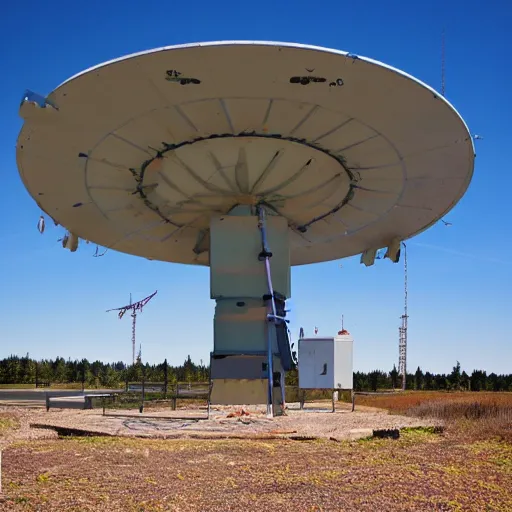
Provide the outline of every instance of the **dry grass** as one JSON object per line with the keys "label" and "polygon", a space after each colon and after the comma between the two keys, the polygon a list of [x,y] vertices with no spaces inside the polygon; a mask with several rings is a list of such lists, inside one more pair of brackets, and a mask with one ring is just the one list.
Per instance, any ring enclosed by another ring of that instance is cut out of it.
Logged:
{"label": "dry grass", "polygon": [[392,413],[439,420],[445,422],[451,430],[458,430],[475,438],[482,438],[497,437],[506,441],[512,442],[512,393],[480,392],[460,392],[456,393],[438,392],[406,392],[406,393],[372,396],[357,396],[357,404],[387,409]]}
{"label": "dry grass", "polygon": [[431,391],[407,391],[380,395],[358,395],[356,398],[356,404],[373,407],[383,408],[395,413],[401,414],[405,413],[412,408],[426,402],[438,401],[447,402],[471,402],[499,404],[503,404],[512,407],[512,393],[508,392],[453,392]]}
{"label": "dry grass", "polygon": [[512,404],[502,400],[475,401],[463,400],[454,400],[452,401],[438,401],[424,402],[417,406],[410,409],[407,414],[416,417],[441,419],[452,429],[457,429],[464,434],[483,439],[491,437],[495,437],[512,443]]}
{"label": "dry grass", "polygon": [[450,420],[455,419],[479,420],[484,419],[495,419],[506,424],[512,422],[512,403],[507,403],[499,400],[479,401],[473,399],[473,401],[459,399],[446,401],[441,400],[424,402],[415,407],[409,409],[407,412],[415,416],[437,418]]}

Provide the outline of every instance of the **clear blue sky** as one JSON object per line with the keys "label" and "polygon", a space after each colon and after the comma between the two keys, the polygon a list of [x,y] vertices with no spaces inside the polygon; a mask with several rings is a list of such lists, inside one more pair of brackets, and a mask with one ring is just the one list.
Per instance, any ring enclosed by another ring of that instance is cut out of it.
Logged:
{"label": "clear blue sky", "polygon": [[[207,360],[212,344],[213,301],[209,300],[208,269],[159,263],[111,252],[102,258],[93,258],[93,244],[72,255],[56,242],[62,232],[49,223],[44,236],[36,232],[39,210],[22,185],[15,162],[15,141],[22,124],[18,114],[20,98],[26,88],[46,95],[69,76],[101,62],[138,51],[180,43],[221,40],[267,40],[297,42],[335,48],[377,59],[409,73],[436,88],[440,87],[442,26],[446,26],[446,95],[463,116],[472,131],[485,139],[476,142],[477,158],[474,179],[466,196],[447,218],[454,226],[437,225],[408,243],[410,290],[409,371],[419,365],[426,370],[448,372],[458,359],[464,369],[512,373],[511,301],[512,277],[512,217],[510,213],[512,116],[510,56],[512,52],[512,5],[511,0],[430,2],[380,1],[260,2],[131,2],[90,0],[81,4],[56,0],[43,9],[40,1],[6,2],[0,18],[0,57],[2,76],[0,83],[0,159],[3,195],[0,204],[0,357],[28,352],[35,357],[64,357],[130,361],[130,317],[119,319],[105,310],[128,302],[130,291],[136,300],[158,289],[158,295],[139,318],[138,329],[145,361],[181,363],[189,353],[194,360]],[[316,324],[323,335],[332,335],[339,328],[341,313],[355,340],[355,367],[361,370],[390,369],[397,360],[398,328],[403,308],[403,267],[384,260],[367,269],[356,258],[346,260],[293,269],[292,334],[295,339],[301,325],[311,334]]]}

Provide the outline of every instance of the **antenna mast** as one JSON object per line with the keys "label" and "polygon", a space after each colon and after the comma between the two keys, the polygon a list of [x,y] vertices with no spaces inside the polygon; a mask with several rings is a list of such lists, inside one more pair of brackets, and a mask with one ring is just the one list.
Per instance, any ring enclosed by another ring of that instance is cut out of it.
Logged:
{"label": "antenna mast", "polygon": [[[132,321],[132,358],[133,364],[135,364],[136,358],[135,354],[136,340],[136,314],[135,310],[132,310],[132,315],[131,313]],[[132,295],[130,292],[130,299],[129,304],[131,307],[132,303]]]}
{"label": "antenna mast", "polygon": [[136,360],[136,325],[137,313],[142,311],[143,307],[157,294],[157,290],[154,293],[138,302],[132,303],[132,297],[130,293],[130,301],[129,305],[118,308],[107,310],[107,312],[114,311],[118,311],[118,318],[121,319],[127,311],[131,311],[132,323],[132,335],[131,339],[132,343],[132,363],[135,364]]}
{"label": "antenna mast", "polygon": [[407,261],[407,250],[406,245],[403,241],[402,243],[404,250],[404,313],[401,318],[403,324],[399,328],[399,360],[398,369],[399,373],[402,377],[402,390],[406,390],[407,360],[407,338],[408,316],[408,296]]}

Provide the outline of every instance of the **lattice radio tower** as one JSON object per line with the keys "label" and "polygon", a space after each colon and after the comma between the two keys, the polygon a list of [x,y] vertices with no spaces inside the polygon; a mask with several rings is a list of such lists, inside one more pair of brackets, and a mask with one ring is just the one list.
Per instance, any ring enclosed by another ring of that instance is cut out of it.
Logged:
{"label": "lattice radio tower", "polygon": [[406,244],[402,242],[404,253],[404,314],[401,316],[402,324],[399,328],[399,358],[398,369],[399,373],[402,377],[402,390],[406,390],[407,360],[407,338],[408,316],[408,292],[407,269],[407,251]]}
{"label": "lattice radio tower", "polygon": [[[408,292],[407,259],[407,251],[406,244],[402,242],[404,253],[404,313],[401,317],[402,323],[399,329],[399,356],[398,369],[399,373],[402,377],[402,390],[406,390],[407,360],[407,347],[408,311]],[[445,97],[445,30],[443,26],[441,38],[441,94]],[[452,225],[444,221],[442,221],[446,225]]]}
{"label": "lattice radio tower", "polygon": [[157,290],[154,293],[147,297],[135,303],[132,303],[132,298],[130,293],[130,304],[122,307],[113,309],[107,310],[107,312],[114,311],[119,311],[118,316],[120,320],[127,311],[131,311],[132,323],[132,353],[133,365],[136,361],[136,323],[137,313],[142,312],[143,307],[157,294]]}

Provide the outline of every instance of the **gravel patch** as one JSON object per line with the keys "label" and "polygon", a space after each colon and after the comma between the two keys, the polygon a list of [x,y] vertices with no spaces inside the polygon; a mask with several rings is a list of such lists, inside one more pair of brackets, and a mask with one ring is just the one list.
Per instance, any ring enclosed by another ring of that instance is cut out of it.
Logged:
{"label": "gravel patch", "polygon": [[90,410],[52,409],[48,412],[43,409],[25,409],[21,407],[0,408],[0,414],[9,414],[16,418],[18,426],[0,435],[0,448],[16,440],[43,439],[55,437],[57,433],[49,427],[64,429],[81,430],[93,435],[98,434],[126,437],[165,438],[260,438],[292,437],[297,438],[324,438],[338,440],[366,437],[371,430],[384,429],[398,429],[406,427],[429,426],[433,423],[427,420],[388,414],[384,411],[366,410],[358,410],[351,412],[347,404],[339,404],[335,413],[309,406],[307,410],[301,411],[291,403],[286,415],[273,418],[266,418],[264,407],[212,407],[210,419],[206,419],[206,409],[160,410],[145,409],[144,415],[134,411],[118,410],[110,410],[103,417],[101,409]]}

